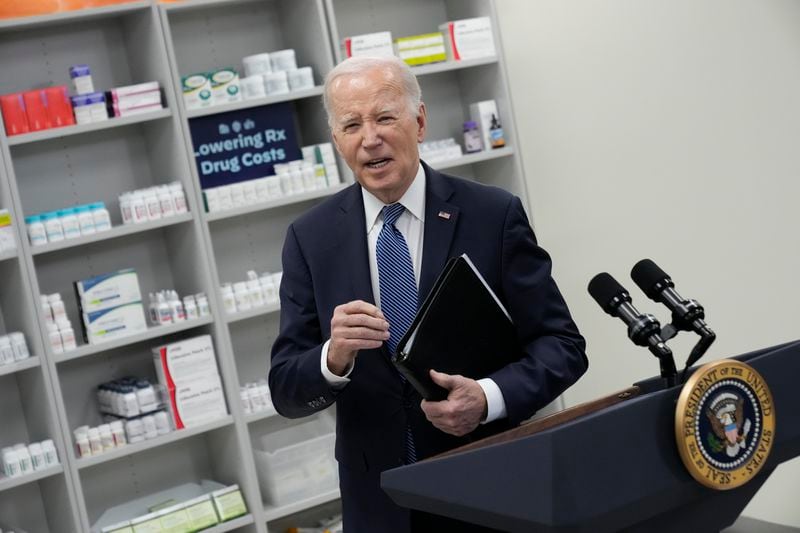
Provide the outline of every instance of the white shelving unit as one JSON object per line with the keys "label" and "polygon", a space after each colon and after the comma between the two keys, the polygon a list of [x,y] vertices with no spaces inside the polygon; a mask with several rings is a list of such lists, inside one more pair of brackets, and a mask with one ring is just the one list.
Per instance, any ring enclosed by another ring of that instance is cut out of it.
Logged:
{"label": "white shelving unit", "polygon": [[[0,131],[0,206],[10,210],[17,228],[17,252],[0,254],[0,275],[5,281],[0,296],[0,333],[23,331],[33,358],[0,368],[0,445],[54,439],[62,465],[20,478],[0,480],[0,518],[21,529],[43,533],[88,531],[107,510],[179,485],[207,479],[240,486],[250,513],[208,531],[282,532],[289,526],[308,526],[340,509],[338,489],[278,507],[271,503],[259,486],[254,453],[276,433],[304,422],[284,419],[271,410],[244,415],[239,395],[240,386],[267,376],[270,347],[277,334],[280,306],[276,304],[230,314],[223,312],[220,285],[246,279],[246,271],[281,271],[281,248],[288,224],[303,212],[353,183],[350,171],[338,160],[343,184],[214,213],[204,213],[201,179],[195,164],[190,130],[193,119],[290,105],[300,146],[331,141],[321,99],[323,78],[341,58],[339,43],[344,36],[387,30],[397,37],[434,31],[445,21],[476,16],[496,17],[493,0],[191,0],[174,3],[140,0],[114,6],[0,21],[0,69],[14,74],[0,79],[0,94],[69,83],[68,66],[80,63],[90,64],[95,87],[102,89],[157,79],[162,87],[165,109],[136,116],[7,137]],[[212,334],[230,415],[224,418],[88,458],[76,458],[71,434],[74,427],[101,423],[93,391],[98,384],[128,374],[156,379],[150,350],[160,344],[201,334]],[[50,350],[38,295],[60,292],[74,328],[79,331],[80,319],[72,281],[123,268],[136,268],[143,293],[173,287],[180,295],[206,292],[213,313],[208,317],[150,329],[126,338],[54,355]],[[495,29],[497,56],[416,67],[429,113],[429,139],[452,137],[459,139],[472,102],[491,98],[497,100],[508,146],[433,164],[436,168],[509,189],[525,200],[525,188],[497,25]],[[181,95],[181,76],[220,67],[241,68],[241,57],[288,48],[296,50],[298,66],[312,65],[316,85],[309,90],[187,111]],[[37,247],[30,246],[23,223],[24,215],[103,200],[113,217],[111,231]],[[137,225],[122,226],[117,199],[122,192],[179,180],[186,193],[190,213]],[[320,423],[329,423],[333,412],[316,414]]]}

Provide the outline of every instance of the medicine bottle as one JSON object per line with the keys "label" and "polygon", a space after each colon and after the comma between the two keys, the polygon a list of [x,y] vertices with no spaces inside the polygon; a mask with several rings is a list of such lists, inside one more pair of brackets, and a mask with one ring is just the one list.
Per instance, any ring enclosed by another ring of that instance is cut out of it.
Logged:
{"label": "medicine bottle", "polygon": [[20,469],[19,460],[16,451],[12,448],[7,448],[2,451],[3,459],[3,471],[7,477],[14,477],[20,475]]}
{"label": "medicine bottle", "polygon": [[56,212],[48,212],[41,215],[41,218],[45,228],[47,240],[49,242],[57,242],[65,240],[64,233],[60,218]]}
{"label": "medicine bottle", "polygon": [[505,143],[504,134],[502,127],[497,117],[493,113],[489,133],[490,141],[492,149],[505,147]]}
{"label": "medicine bottle", "polygon": [[121,213],[122,219],[123,224],[128,224],[133,222],[133,217],[131,204],[132,194],[131,192],[123,192],[119,197],[119,205]]}
{"label": "medicine bottle", "polygon": [[23,333],[19,332],[13,332],[8,335],[14,353],[14,357],[15,361],[20,361],[29,358],[30,354]]}
{"label": "medicine bottle", "polygon": [[54,293],[47,296],[49,305],[51,309],[53,320],[56,321],[63,319],[67,319],[65,308],[64,304],[61,298],[60,293]]}
{"label": "medicine bottle", "polygon": [[77,216],[72,208],[67,208],[57,211],[57,213],[60,218],[64,236],[65,239],[70,239],[79,237],[81,235],[80,228]]}
{"label": "medicine bottle", "polygon": [[22,444],[15,445],[15,451],[17,455],[18,460],[20,469],[20,474],[24,475],[29,474],[33,472],[33,468],[29,451],[26,445]]}
{"label": "medicine bottle", "polygon": [[136,191],[131,194],[130,199],[132,222],[136,224],[145,222],[149,219],[143,193],[140,191]]}
{"label": "medicine bottle", "polygon": [[465,151],[467,153],[471,153],[478,152],[482,150],[481,134],[475,121],[468,121],[463,123],[463,132]]}
{"label": "medicine bottle", "polygon": [[81,235],[90,235],[96,233],[94,218],[89,205],[82,205],[74,208],[74,210],[78,220]]}
{"label": "medicine bottle", "polygon": [[264,295],[262,291],[261,286],[257,277],[254,279],[249,280],[245,283],[247,284],[248,293],[252,306],[257,307],[264,306],[265,302]]}
{"label": "medicine bottle", "polygon": [[34,471],[40,470],[46,466],[43,449],[40,443],[33,443],[28,446],[28,450],[30,454],[31,461],[32,467]]}
{"label": "medicine bottle", "polygon": [[54,323],[47,323],[46,328],[47,326],[49,340],[51,349],[54,354],[61,354],[64,350],[60,333],[59,334],[58,326]]}
{"label": "medicine bottle", "polygon": [[136,381],[136,393],[138,405],[141,412],[150,412],[155,410],[158,406],[155,390],[149,381],[145,379]]}
{"label": "medicine bottle", "polygon": [[90,205],[91,212],[93,219],[96,231],[99,232],[110,230],[112,226],[111,225],[110,215],[103,202],[97,202]]}
{"label": "medicine bottle", "polygon": [[124,386],[121,391],[122,395],[122,411],[121,415],[127,417],[136,416],[140,414],[140,409],[136,392],[133,386]]}
{"label": "medicine bottle", "polygon": [[10,340],[7,335],[0,338],[0,365],[12,364],[14,361],[14,353],[11,344]]}
{"label": "medicine bottle", "polygon": [[157,437],[158,433],[154,415],[148,415],[141,418],[143,425],[144,431],[144,435],[145,439],[149,440]]}
{"label": "medicine bottle", "polygon": [[173,323],[173,316],[171,308],[164,295],[161,291],[157,295],[157,307],[158,323],[162,325],[169,324]]}
{"label": "medicine bottle", "polygon": [[115,446],[118,447],[126,445],[127,441],[122,421],[117,420],[109,424],[110,426]]}
{"label": "medicine bottle", "polygon": [[146,190],[144,195],[144,199],[147,209],[147,215],[149,220],[157,220],[162,218],[161,206],[158,197],[157,192],[153,187]]}
{"label": "medicine bottle", "polygon": [[79,457],[88,457],[92,455],[92,452],[88,436],[88,430],[87,433],[76,437],[76,446],[77,452]]}
{"label": "medicine bottle", "polygon": [[197,302],[198,312],[199,316],[206,316],[210,314],[210,310],[207,297],[204,293],[199,293],[195,296],[196,304]]}
{"label": "medicine bottle", "polygon": [[183,302],[186,318],[187,320],[191,320],[199,318],[198,308],[195,299],[194,295],[189,295],[183,298]]}
{"label": "medicine bottle", "polygon": [[74,331],[69,321],[65,318],[61,318],[56,321],[56,325],[58,329],[61,339],[63,351],[68,351],[76,349],[77,347]]}
{"label": "medicine bottle", "polygon": [[98,427],[91,427],[88,432],[88,438],[92,454],[95,455],[103,453],[103,447],[102,442],[99,431]]}
{"label": "medicine bottle", "polygon": [[29,238],[32,245],[36,246],[44,244],[48,242],[45,226],[42,221],[41,216],[37,215],[25,217],[25,220]]}
{"label": "medicine bottle", "polygon": [[238,282],[233,285],[236,307],[237,311],[247,311],[252,307],[248,289],[245,282]]}
{"label": "medicine bottle", "polygon": [[135,419],[127,421],[125,425],[128,443],[133,444],[143,441],[145,439],[144,432],[144,427],[143,423],[141,419]]}
{"label": "medicine bottle", "polygon": [[52,439],[46,439],[41,443],[44,456],[45,456],[45,462],[47,466],[53,466],[59,464],[58,454]]}
{"label": "medicine bottle", "polygon": [[108,424],[103,424],[98,427],[98,431],[100,436],[102,447],[104,452],[109,451],[115,447],[115,443],[113,437],[110,425]]}
{"label": "medicine bottle", "polygon": [[182,214],[188,212],[188,208],[186,199],[184,191],[182,186],[180,182],[174,182],[169,185],[170,193],[172,197],[175,209],[175,214]]}
{"label": "medicine bottle", "polygon": [[247,387],[240,387],[240,398],[243,408],[244,414],[252,414],[253,410],[248,391]]}
{"label": "medicine bottle", "polygon": [[153,415],[155,422],[158,435],[162,435],[170,432],[171,430],[168,417],[166,411],[159,411]]}
{"label": "medicine bottle", "polygon": [[225,283],[221,288],[221,292],[223,303],[223,308],[226,313],[234,313],[237,311],[237,307],[236,300],[234,294],[233,289],[230,284]]}
{"label": "medicine bottle", "polygon": [[181,301],[176,291],[174,290],[168,291],[169,300],[168,302],[169,304],[173,322],[182,322],[186,320],[186,315]]}
{"label": "medicine bottle", "polygon": [[263,292],[266,303],[271,304],[275,304],[278,300],[278,295],[277,288],[274,282],[272,275],[269,273],[263,273],[259,279],[260,284]]}
{"label": "medicine bottle", "polygon": [[174,201],[171,194],[169,186],[163,185],[158,187],[158,197],[161,209],[162,216],[165,217],[173,216],[175,213],[175,206]]}

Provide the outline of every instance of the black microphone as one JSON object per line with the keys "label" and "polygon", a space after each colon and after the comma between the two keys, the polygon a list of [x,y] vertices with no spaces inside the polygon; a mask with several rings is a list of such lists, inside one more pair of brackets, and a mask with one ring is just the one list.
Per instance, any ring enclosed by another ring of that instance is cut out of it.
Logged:
{"label": "black microphone", "polygon": [[667,377],[674,376],[676,371],[671,351],[659,334],[661,330],[659,321],[652,314],[641,314],[631,303],[632,299],[629,294],[610,274],[603,272],[593,277],[588,286],[588,291],[606,313],[622,319],[628,327],[628,336],[637,345],[646,347],[657,357],[662,361],[662,376]]}
{"label": "black microphone", "polygon": [[704,309],[696,300],[682,298],[674,289],[674,284],[670,277],[650,259],[643,259],[635,264],[631,272],[631,277],[643,292],[654,301],[662,303],[668,307],[672,314],[672,325],[679,330],[696,332],[701,337],[701,341],[691,354],[686,364],[687,368],[696,362],[705,352],[717,336],[704,322]]}

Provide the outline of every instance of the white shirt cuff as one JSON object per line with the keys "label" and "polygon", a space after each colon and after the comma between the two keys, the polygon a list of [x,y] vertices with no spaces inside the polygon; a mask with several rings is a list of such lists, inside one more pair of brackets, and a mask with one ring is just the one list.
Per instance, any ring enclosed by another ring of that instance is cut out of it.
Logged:
{"label": "white shirt cuff", "polygon": [[490,378],[484,378],[476,381],[484,391],[487,403],[487,417],[481,424],[489,423],[495,420],[503,418],[507,416],[505,401],[499,386]]}
{"label": "white shirt cuff", "polygon": [[328,368],[327,361],[327,357],[330,339],[323,344],[321,351],[321,370],[322,374],[331,386],[340,387],[350,382],[349,376],[353,369],[354,365],[352,363],[347,370],[344,376],[339,376],[335,374]]}

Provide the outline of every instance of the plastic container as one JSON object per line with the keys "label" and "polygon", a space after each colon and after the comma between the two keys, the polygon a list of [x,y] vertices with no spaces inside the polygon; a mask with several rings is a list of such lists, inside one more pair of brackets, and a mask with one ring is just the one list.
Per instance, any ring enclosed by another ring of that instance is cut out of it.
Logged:
{"label": "plastic container", "polygon": [[31,244],[35,246],[46,244],[48,242],[47,235],[44,223],[42,221],[42,217],[38,215],[33,215],[25,218],[26,227]]}
{"label": "plastic container", "polygon": [[463,129],[464,145],[466,153],[474,153],[483,150],[480,131],[476,122],[474,121],[468,121],[464,122]]}
{"label": "plastic container", "polygon": [[74,208],[74,211],[78,220],[81,235],[90,235],[96,233],[94,218],[91,209],[89,205],[82,205]]}
{"label": "plastic container", "polygon": [[104,202],[95,202],[97,203],[88,204],[93,218],[95,229],[98,232],[106,231],[112,229],[109,211],[106,208]]}
{"label": "plastic container", "polygon": [[57,213],[53,212],[47,212],[40,215],[46,231],[47,242],[57,242],[65,240],[64,233],[61,221]]}
{"label": "plastic container", "polygon": [[73,208],[65,208],[57,212],[58,216],[60,217],[65,239],[70,239],[80,237],[81,233],[78,219]]}
{"label": "plastic container", "polygon": [[334,490],[338,487],[338,472],[334,452],[335,435],[331,431],[333,426],[318,419],[273,432],[259,440],[259,449],[254,449],[255,463],[262,494],[272,505],[284,505]]}

